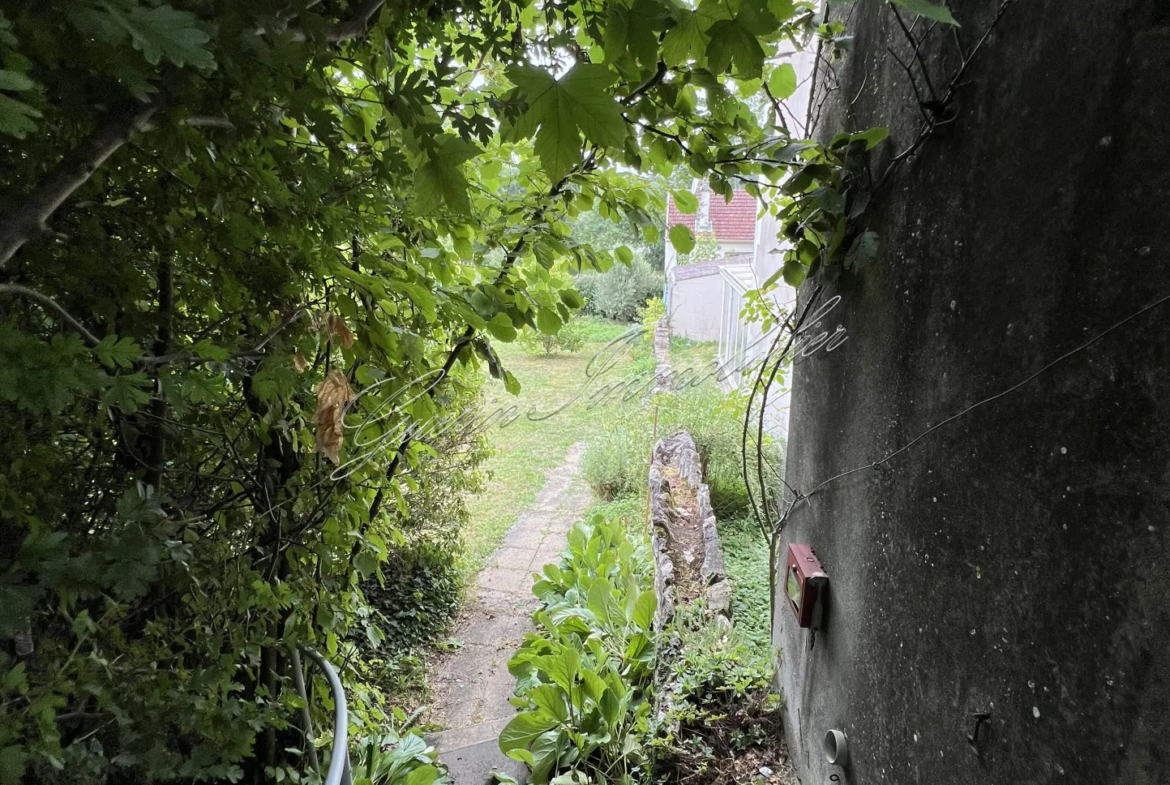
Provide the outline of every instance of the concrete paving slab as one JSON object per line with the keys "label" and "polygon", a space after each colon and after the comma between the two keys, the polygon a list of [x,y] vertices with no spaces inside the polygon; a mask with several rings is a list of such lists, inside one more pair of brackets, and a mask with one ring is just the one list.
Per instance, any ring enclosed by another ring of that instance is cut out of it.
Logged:
{"label": "concrete paving slab", "polygon": [[531,575],[527,570],[520,570],[497,567],[489,567],[480,573],[477,582],[478,586],[491,590],[523,596],[530,593],[533,582]]}
{"label": "concrete paving slab", "polygon": [[579,475],[584,443],[571,446],[564,464],[550,471],[532,506],[520,515],[487,567],[481,571],[452,637],[462,639],[463,646],[439,659],[432,673],[433,703],[429,721],[448,728],[432,736],[442,761],[448,765],[452,785],[483,785],[491,780],[492,772],[499,769],[526,782],[526,767],[504,756],[498,749],[498,733],[515,712],[508,699],[512,696],[515,683],[506,664],[531,626],[530,615],[540,604],[532,594],[533,573],[546,563],[555,562],[565,546],[565,534],[592,500]]}
{"label": "concrete paving slab", "polygon": [[509,774],[522,783],[528,782],[528,771],[525,765],[509,758],[500,751],[497,739],[491,739],[479,743],[463,747],[442,758],[448,767],[448,777],[451,785],[488,785],[495,782],[494,773],[498,771]]}
{"label": "concrete paving slab", "polygon": [[473,623],[463,629],[461,639],[465,645],[481,645],[496,646],[501,643],[518,647],[522,641],[524,633],[533,628],[528,615],[518,615],[510,613],[495,613],[481,608]]}
{"label": "concrete paving slab", "polygon": [[487,567],[497,567],[522,570],[529,570],[532,564],[534,552],[528,548],[512,547],[505,545],[498,549]]}

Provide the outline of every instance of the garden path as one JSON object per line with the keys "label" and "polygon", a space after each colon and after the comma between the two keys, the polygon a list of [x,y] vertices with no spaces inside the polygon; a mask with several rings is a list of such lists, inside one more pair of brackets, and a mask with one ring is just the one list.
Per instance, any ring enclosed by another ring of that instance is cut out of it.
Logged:
{"label": "garden path", "polygon": [[590,492],[580,476],[580,463],[586,444],[580,441],[569,448],[564,463],[549,472],[531,507],[520,514],[487,567],[479,573],[472,593],[453,634],[463,645],[437,662],[430,679],[434,691],[430,721],[448,729],[432,735],[429,740],[438,747],[442,761],[448,765],[452,785],[480,785],[492,781],[492,772],[497,769],[522,779],[526,767],[502,755],[496,739],[515,711],[508,701],[515,683],[506,664],[532,626],[530,615],[538,603],[531,591],[533,573],[556,558],[565,546],[566,534],[591,502]]}

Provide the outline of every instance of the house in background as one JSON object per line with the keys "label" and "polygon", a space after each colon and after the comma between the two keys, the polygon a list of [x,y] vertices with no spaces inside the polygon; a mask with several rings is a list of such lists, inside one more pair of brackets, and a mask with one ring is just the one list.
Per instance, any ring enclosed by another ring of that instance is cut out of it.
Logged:
{"label": "house in background", "polygon": [[730,202],[712,192],[706,183],[698,181],[693,188],[699,207],[694,214],[682,214],[669,196],[667,206],[667,227],[679,224],[687,226],[697,237],[696,256],[700,251],[710,258],[683,265],[671,243],[666,244],[665,266],[667,311],[670,316],[672,334],[698,341],[714,341],[719,339],[722,327],[722,304],[718,295],[722,285],[721,270],[726,267],[749,265],[755,250],[757,201],[744,191],[736,191]]}
{"label": "house in background", "polygon": [[[668,195],[666,230],[676,224],[685,224],[699,237],[706,231],[715,234],[718,249],[715,260],[680,266],[674,249],[667,243],[665,268],[667,311],[673,333],[696,341],[719,341],[717,361],[725,369],[748,368],[766,355],[771,340],[762,335],[758,324],[745,322],[741,317],[746,293],[757,288],[782,266],[785,243],[779,239],[780,223],[753,197],[737,189],[730,202],[711,192],[706,183],[696,181],[694,192],[700,204],[695,215],[680,214]],[[785,101],[779,102],[787,127],[794,129],[794,135],[809,136],[811,88],[816,52],[789,50],[779,56],[794,67],[798,89]],[[789,391],[784,387],[772,391],[768,407],[772,433],[779,436],[787,434]],[[781,279],[771,296],[778,309],[789,310],[795,306],[796,292]],[[731,389],[745,383],[745,377],[732,372],[722,382]]]}

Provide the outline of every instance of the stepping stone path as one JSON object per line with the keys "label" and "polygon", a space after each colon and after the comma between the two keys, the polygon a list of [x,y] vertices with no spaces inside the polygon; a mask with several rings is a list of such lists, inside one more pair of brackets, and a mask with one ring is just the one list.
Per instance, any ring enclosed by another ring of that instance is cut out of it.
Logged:
{"label": "stepping stone path", "polygon": [[565,546],[567,532],[582,516],[592,499],[580,475],[580,461],[586,445],[578,442],[569,448],[564,464],[550,471],[531,508],[523,511],[486,568],[479,573],[476,584],[452,637],[463,640],[462,647],[440,659],[431,675],[434,699],[429,720],[448,729],[432,735],[429,740],[438,748],[442,761],[448,766],[451,785],[482,785],[493,781],[493,772],[500,771],[524,781],[527,767],[506,757],[498,748],[498,734],[516,711],[508,701],[515,684],[506,664],[521,643],[524,633],[533,629],[530,618],[538,603],[532,592],[532,575],[546,563],[555,562]]}

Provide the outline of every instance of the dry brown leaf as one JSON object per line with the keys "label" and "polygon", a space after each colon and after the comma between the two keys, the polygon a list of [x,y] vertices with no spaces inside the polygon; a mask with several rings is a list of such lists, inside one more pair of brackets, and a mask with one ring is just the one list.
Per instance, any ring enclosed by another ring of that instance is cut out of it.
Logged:
{"label": "dry brown leaf", "polygon": [[302,373],[308,368],[308,361],[299,349],[294,356],[294,366],[298,373]]}
{"label": "dry brown leaf", "polygon": [[348,348],[353,344],[355,339],[353,334],[344,320],[340,315],[331,314],[329,317],[329,327],[328,338],[338,337],[340,343],[343,348]]}
{"label": "dry brown leaf", "polygon": [[340,463],[339,454],[343,442],[344,412],[346,407],[355,397],[344,374],[338,370],[333,370],[319,384],[316,389],[317,409],[314,418],[316,426],[316,441],[315,452],[323,454],[336,465]]}

